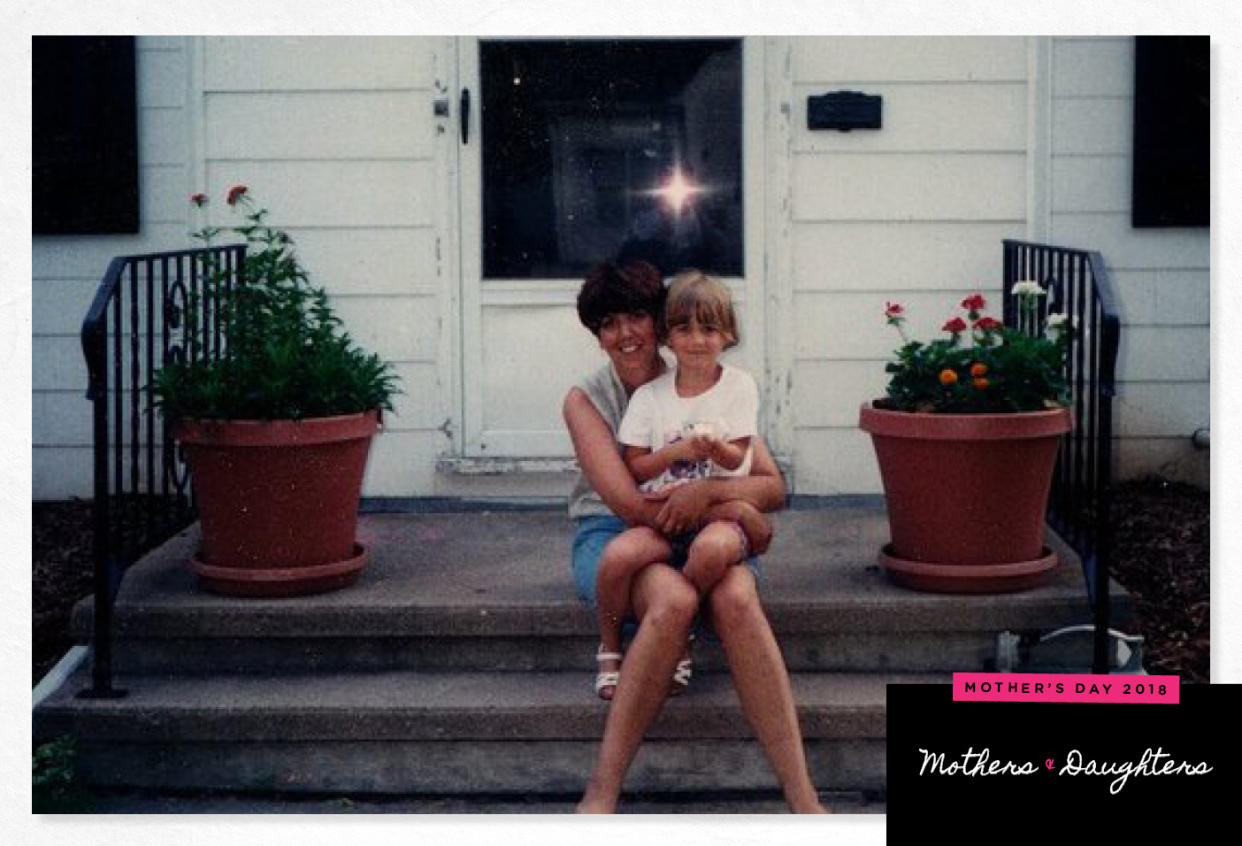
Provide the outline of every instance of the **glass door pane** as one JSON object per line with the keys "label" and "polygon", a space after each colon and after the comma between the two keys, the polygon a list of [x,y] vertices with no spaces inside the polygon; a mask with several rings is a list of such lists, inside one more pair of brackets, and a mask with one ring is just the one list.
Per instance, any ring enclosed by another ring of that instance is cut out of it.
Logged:
{"label": "glass door pane", "polygon": [[588,40],[486,41],[479,44],[482,138],[482,279],[579,279],[591,265],[603,260],[645,258],[669,273],[691,265],[722,276],[739,277],[744,274],[742,150],[742,47],[740,40]]}

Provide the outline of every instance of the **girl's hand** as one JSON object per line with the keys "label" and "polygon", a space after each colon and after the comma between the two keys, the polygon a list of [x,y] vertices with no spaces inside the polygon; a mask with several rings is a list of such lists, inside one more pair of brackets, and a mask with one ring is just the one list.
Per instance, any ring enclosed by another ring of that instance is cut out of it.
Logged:
{"label": "girl's hand", "polygon": [[671,445],[672,455],[676,460],[691,461],[701,461],[710,458],[712,454],[712,442],[716,439],[703,435],[691,435]]}

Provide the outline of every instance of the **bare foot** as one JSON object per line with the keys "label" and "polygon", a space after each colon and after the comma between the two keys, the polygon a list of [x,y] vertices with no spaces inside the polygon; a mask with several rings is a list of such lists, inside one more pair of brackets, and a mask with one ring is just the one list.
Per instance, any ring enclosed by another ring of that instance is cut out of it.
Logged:
{"label": "bare foot", "polygon": [[616,812],[616,801],[615,797],[610,800],[601,796],[590,785],[583,797],[575,807],[575,814],[611,814]]}

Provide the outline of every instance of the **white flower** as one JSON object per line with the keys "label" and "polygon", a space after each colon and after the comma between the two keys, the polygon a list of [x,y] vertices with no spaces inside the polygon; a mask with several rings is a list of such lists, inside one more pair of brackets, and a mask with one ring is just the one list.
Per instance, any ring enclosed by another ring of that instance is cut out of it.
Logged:
{"label": "white flower", "polygon": [[1015,283],[1011,289],[1011,293],[1015,296],[1024,297],[1036,297],[1044,295],[1045,292],[1038,282],[1031,280],[1026,280]]}
{"label": "white flower", "polygon": [[1047,327],[1051,329],[1060,329],[1064,328],[1068,321],[1068,316],[1063,313],[1050,313],[1047,318]]}

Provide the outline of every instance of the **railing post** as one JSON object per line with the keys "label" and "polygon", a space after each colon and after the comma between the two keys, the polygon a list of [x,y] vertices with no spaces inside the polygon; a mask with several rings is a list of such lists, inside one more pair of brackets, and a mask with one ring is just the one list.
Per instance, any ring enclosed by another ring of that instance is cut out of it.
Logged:
{"label": "railing post", "polygon": [[108,279],[119,278],[125,260],[115,258],[110,265],[96,301],[82,328],[82,343],[88,371],[88,389],[86,395],[93,405],[93,453],[94,497],[92,505],[93,539],[92,548],[94,604],[92,654],[92,686],[77,695],[86,698],[118,698],[126,693],[112,687],[111,634],[111,556],[108,542],[110,519],[108,448],[108,410],[107,319],[90,319],[94,317],[106,316]]}

